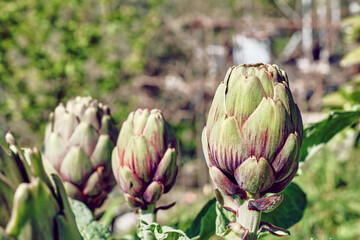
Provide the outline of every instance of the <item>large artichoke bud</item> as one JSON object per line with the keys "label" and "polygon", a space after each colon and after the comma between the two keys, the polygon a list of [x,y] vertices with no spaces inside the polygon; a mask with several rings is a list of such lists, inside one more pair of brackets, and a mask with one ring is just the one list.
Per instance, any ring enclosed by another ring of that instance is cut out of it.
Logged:
{"label": "large artichoke bud", "polygon": [[20,240],[39,239],[82,239],[80,234],[76,226],[75,218],[68,201],[66,193],[61,181],[56,175],[52,175],[52,182],[45,172],[42,162],[40,153],[35,149],[25,149],[24,153],[16,146],[15,141],[12,135],[8,133],[6,136],[6,140],[11,150],[0,147],[0,197],[1,201],[0,208],[0,239],[16,239]]}
{"label": "large artichoke bud", "polygon": [[229,69],[224,80],[217,89],[209,113],[206,126],[203,131],[202,137],[203,149],[212,180],[221,191],[227,195],[246,198],[248,194],[261,196],[267,193],[277,193],[283,190],[290,182],[297,172],[299,151],[301,146],[303,129],[301,116],[299,110],[292,97],[286,73],[275,65],[253,64],[245,64]]}
{"label": "large artichoke bud", "polygon": [[113,152],[112,159],[112,165],[114,174],[118,184],[124,193],[129,204],[146,210],[148,205],[154,205],[163,193],[167,193],[171,188],[174,183],[178,171],[177,164],[177,146],[175,137],[169,124],[164,120],[163,116],[159,110],[138,109],[137,111],[131,113],[126,121],[122,125],[116,147]]}
{"label": "large artichoke bud", "polygon": [[111,169],[111,154],[112,150],[115,145],[118,133],[108,107],[89,97],[77,97],[67,102],[66,107],[61,103],[50,116],[50,122],[47,126],[43,148],[43,158],[47,164],[45,165],[48,172],[54,172],[58,174],[64,182],[65,188],[69,196],[85,203],[91,209],[98,207],[102,204],[113,187],[115,183]]}

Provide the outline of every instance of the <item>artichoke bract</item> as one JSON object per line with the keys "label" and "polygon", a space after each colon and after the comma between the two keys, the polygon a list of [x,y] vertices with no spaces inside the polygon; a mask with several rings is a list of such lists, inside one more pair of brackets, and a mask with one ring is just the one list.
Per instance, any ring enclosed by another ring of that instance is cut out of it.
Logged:
{"label": "artichoke bract", "polygon": [[67,195],[60,179],[55,175],[51,175],[52,181],[45,172],[40,153],[35,149],[25,149],[23,153],[16,145],[15,140],[9,132],[6,136],[6,140],[11,150],[9,150],[0,146],[0,197],[1,201],[0,208],[0,239],[16,239],[20,240],[39,239],[59,240],[72,239],[82,239],[76,225],[75,218],[68,201]]}
{"label": "artichoke bract", "polygon": [[43,157],[47,171],[57,173],[63,181],[68,195],[73,198],[82,201],[92,210],[98,207],[102,204],[113,187],[116,184],[111,169],[111,154],[116,142],[118,131],[112,118],[108,107],[89,97],[77,97],[68,101],[66,106],[61,103],[50,116],[50,121],[46,129],[45,138],[43,148]]}
{"label": "artichoke bract", "polygon": [[170,126],[164,119],[162,113],[158,110],[138,109],[137,111],[130,113],[129,117],[122,125],[116,147],[113,152],[112,157],[112,165],[114,174],[118,184],[125,195],[128,202],[132,207],[139,208],[146,210],[148,205],[154,205],[163,193],[167,193],[171,188],[175,181],[178,172],[177,161],[177,145],[175,137]]}
{"label": "artichoke bract", "polygon": [[300,112],[292,97],[287,76],[285,72],[275,65],[253,64],[243,64],[229,69],[224,80],[219,86],[216,92],[208,115],[207,122],[202,134],[203,149],[211,177],[216,186],[226,195],[235,196],[246,199],[248,194],[262,196],[267,193],[277,193],[282,191],[290,182],[297,173],[299,152],[301,146],[303,129]]}

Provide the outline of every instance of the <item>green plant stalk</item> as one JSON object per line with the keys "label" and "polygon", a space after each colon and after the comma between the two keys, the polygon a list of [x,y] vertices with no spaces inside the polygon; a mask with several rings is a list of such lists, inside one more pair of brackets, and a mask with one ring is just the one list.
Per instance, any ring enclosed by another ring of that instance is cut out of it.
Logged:
{"label": "green plant stalk", "polygon": [[146,210],[140,210],[139,225],[139,234],[141,238],[141,239],[148,240],[154,240],[156,239],[152,232],[150,230],[150,226],[151,224],[156,222],[155,205],[155,204],[151,205],[148,205]]}
{"label": "green plant stalk", "polygon": [[238,223],[243,227],[249,231],[247,237],[244,239],[249,240],[256,240],[258,236],[257,237],[257,232],[259,228],[259,225],[261,217],[261,212],[249,209],[248,206],[250,200],[253,200],[258,198],[258,196],[251,196],[254,198],[251,198],[243,202],[238,209],[237,220]]}
{"label": "green plant stalk", "polygon": [[106,209],[104,213],[100,219],[99,222],[103,224],[105,226],[110,226],[110,225],[112,221],[115,216],[115,208],[124,203],[125,199],[121,197],[117,198],[106,208]]}
{"label": "green plant stalk", "polygon": [[140,223],[145,222],[149,225],[155,222],[156,222],[156,216],[154,212],[155,208],[155,205],[149,205],[147,210],[140,210]]}

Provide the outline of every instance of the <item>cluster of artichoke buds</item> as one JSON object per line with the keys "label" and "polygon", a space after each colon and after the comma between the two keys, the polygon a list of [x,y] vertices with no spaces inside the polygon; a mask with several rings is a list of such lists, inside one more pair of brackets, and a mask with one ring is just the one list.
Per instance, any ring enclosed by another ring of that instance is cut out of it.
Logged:
{"label": "cluster of artichoke buds", "polygon": [[111,115],[108,107],[89,97],[77,97],[74,99],[69,100],[65,106],[61,103],[50,116],[50,121],[46,130],[43,148],[43,153],[44,164],[48,172],[54,173],[58,174],[63,181],[66,190],[69,196],[85,203],[90,209],[94,209],[102,204],[113,187],[116,184],[111,169],[111,154],[116,142],[118,134],[115,123]]}
{"label": "cluster of artichoke buds", "polygon": [[158,110],[138,109],[137,111],[130,113],[129,117],[122,125],[116,147],[113,152],[112,157],[112,165],[114,174],[117,182],[121,189],[125,194],[128,203],[134,207],[146,210],[150,205],[154,205],[163,193],[167,193],[171,188],[174,183],[178,171],[177,162],[177,145],[175,137],[170,126],[164,119],[162,113]]}
{"label": "cluster of artichoke buds", "polygon": [[236,198],[241,200],[252,199],[248,208],[257,211],[269,211],[275,208],[281,201],[282,197],[272,196],[265,199],[261,199],[266,193],[279,193],[287,186],[296,174],[298,167],[298,160],[302,139],[303,127],[300,112],[292,97],[286,73],[275,65],[253,64],[243,64],[229,69],[224,80],[219,86],[215,94],[209,113],[206,126],[203,131],[202,140],[204,153],[211,177],[214,183],[219,190],[216,194],[219,202],[235,213],[240,205]]}
{"label": "cluster of artichoke buds", "polygon": [[[71,197],[84,202],[92,210],[101,205],[117,181],[129,204],[144,211],[156,212],[155,206],[161,195],[168,192],[174,184],[178,172],[177,159],[177,144],[173,131],[159,110],[140,109],[131,113],[123,124],[119,135],[108,107],[89,97],[76,97],[64,105],[60,104],[51,115],[46,131],[42,155],[46,169],[51,175],[51,180],[44,171],[40,154],[35,150],[26,150],[24,156],[16,145],[12,135],[8,134],[7,139],[11,151],[0,148],[0,197],[5,203],[0,205],[0,238],[8,239],[12,237],[23,239],[28,235],[43,239],[80,239],[65,192]],[[265,195],[269,193],[278,193],[285,189],[297,172],[299,152],[301,145],[303,128],[300,112],[292,97],[286,73],[275,65],[254,64],[242,65],[230,68],[225,78],[216,91],[202,136],[203,149],[211,178],[216,186],[215,195],[219,203],[226,209],[237,214],[237,221],[228,225],[240,239],[255,239],[254,231],[268,231],[276,235],[289,233],[270,224],[258,221],[262,212],[269,212],[276,208],[283,199],[282,195]],[[255,227],[248,227],[249,219],[255,221]],[[239,214],[247,214],[245,218]]]}
{"label": "cluster of artichoke buds", "polygon": [[67,102],[66,107],[61,103],[50,116],[51,120],[46,129],[43,151],[44,164],[48,173],[57,173],[63,181],[65,188],[69,196],[85,203],[92,210],[101,205],[115,184],[115,178],[124,193],[128,202],[134,207],[144,209],[156,202],[162,194],[168,192],[174,183],[178,172],[177,163],[177,145],[175,137],[169,124],[164,120],[163,116],[159,110],[138,110],[130,114],[127,120],[123,124],[119,136],[113,120],[110,114],[109,108],[88,97],[77,97]]}
{"label": "cluster of artichoke buds", "polygon": [[25,149],[23,153],[16,144],[12,135],[8,132],[6,139],[10,149],[0,146],[0,197],[1,201],[0,208],[0,239],[8,240],[15,239],[23,240],[34,239],[64,239],[82,239],[82,238],[76,226],[74,215],[70,207],[66,193],[61,181],[56,175],[52,175],[50,180],[43,167],[40,153],[35,149]]}

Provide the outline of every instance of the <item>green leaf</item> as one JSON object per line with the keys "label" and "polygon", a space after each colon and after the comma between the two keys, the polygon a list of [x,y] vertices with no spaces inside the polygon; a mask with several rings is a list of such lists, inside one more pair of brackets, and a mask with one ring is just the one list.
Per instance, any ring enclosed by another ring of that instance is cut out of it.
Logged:
{"label": "green leaf", "polygon": [[316,123],[310,124],[304,129],[303,139],[299,160],[300,162],[305,161],[308,155],[309,155],[322,144],[324,144],[329,141],[332,137],[348,126],[352,125],[358,121],[360,116],[360,110],[358,109],[348,111],[341,111],[333,112],[329,114],[328,118]]}
{"label": "green leaf", "polygon": [[91,211],[89,210],[85,204],[79,201],[74,199],[68,198],[70,204],[75,216],[76,223],[78,227],[80,232],[82,232],[85,227],[86,229],[86,225],[90,224],[93,220],[93,216]]}
{"label": "green leaf", "polygon": [[155,237],[156,240],[190,240],[190,238],[181,230],[176,229],[166,226],[161,227],[159,224],[155,223],[154,223],[149,226],[149,230],[147,231],[151,231]]}
{"label": "green leaf", "polygon": [[85,240],[105,240],[110,238],[111,236],[111,234],[109,230],[100,223],[96,221],[92,221],[90,224],[86,225],[84,229],[81,232],[81,234]]}
{"label": "green leaf", "polygon": [[110,225],[112,221],[116,216],[115,215],[115,209],[119,206],[124,202],[124,198],[122,197],[117,197],[119,198],[112,199],[112,201],[110,205],[106,207],[106,209],[103,215],[99,220],[99,222],[105,226],[110,226]]}
{"label": "green leaf", "polygon": [[227,230],[227,228],[229,223],[236,220],[236,215],[232,212],[229,211],[225,209],[217,202],[216,203],[216,216],[217,214],[216,221],[216,235],[219,236],[224,236]]}
{"label": "green leaf", "polygon": [[8,222],[11,215],[11,212],[14,194],[15,194],[15,190],[11,187],[11,182],[7,179],[5,177],[0,170],[0,197],[1,201],[0,210],[0,227],[5,227]]}
{"label": "green leaf", "polygon": [[53,219],[57,216],[60,209],[56,201],[47,185],[38,178],[29,183],[21,183],[16,190],[13,202],[13,210],[9,221],[6,227],[6,231],[8,235],[18,239],[26,239],[23,237],[27,235],[27,239],[56,239],[56,233],[52,230],[56,227]]}
{"label": "green leaf", "polygon": [[76,222],[75,215],[72,210],[69,202],[66,193],[65,189],[61,180],[56,174],[52,174],[51,176],[54,183],[57,194],[57,200],[59,204],[62,208],[62,214],[58,214],[56,220],[58,228],[59,235],[59,239],[67,239],[71,238],[78,239],[82,239],[78,228]]}
{"label": "green leaf", "polygon": [[298,185],[292,182],[288,186],[282,193],[284,194],[284,198],[282,204],[273,211],[269,213],[262,213],[261,221],[267,222],[281,228],[288,229],[299,221],[300,221],[302,217],[307,204],[306,195],[301,189]]}
{"label": "green leaf", "polygon": [[93,217],[92,213],[87,207],[85,204],[79,201],[69,198],[69,201],[72,209],[75,215],[75,217],[76,223],[82,236],[84,240],[105,240],[110,238],[111,236],[111,232],[104,226],[100,223],[94,220]]}
{"label": "green leaf", "polygon": [[33,170],[33,174],[38,177],[43,181],[44,181],[51,191],[54,191],[54,188],[50,180],[50,179],[45,171],[43,164],[41,155],[38,151],[37,149],[31,149],[27,148],[24,150],[24,154],[25,158],[30,165]]}
{"label": "green leaf", "polygon": [[215,207],[216,199],[214,198],[210,200],[209,200],[200,211],[196,217],[193,221],[189,228],[185,231],[187,235],[193,239],[207,239],[214,235],[215,231],[215,222],[216,216]]}

